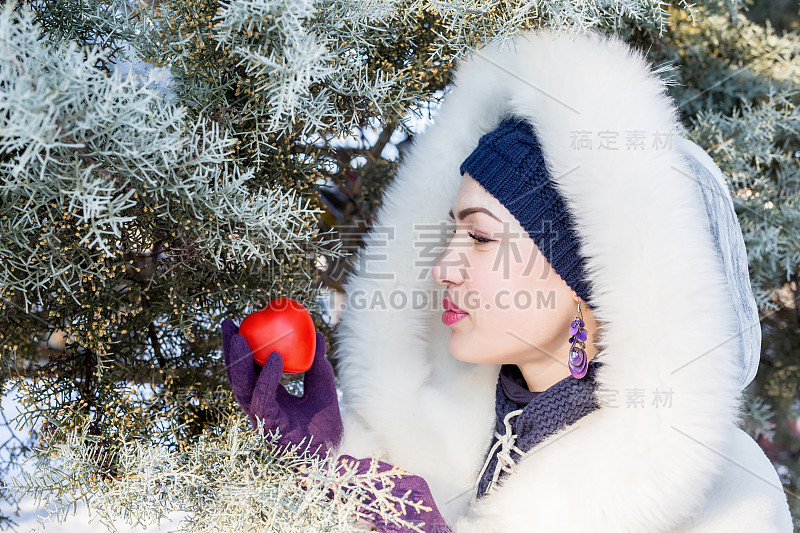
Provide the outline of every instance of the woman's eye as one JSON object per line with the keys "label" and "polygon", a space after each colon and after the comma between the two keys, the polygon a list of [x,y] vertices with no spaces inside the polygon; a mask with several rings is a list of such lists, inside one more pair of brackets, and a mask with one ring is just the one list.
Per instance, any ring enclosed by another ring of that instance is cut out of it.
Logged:
{"label": "woman's eye", "polygon": [[469,237],[479,243],[485,243],[492,242],[492,240],[479,236],[477,236],[469,232],[468,233]]}
{"label": "woman's eye", "polygon": [[[467,232],[468,236],[476,242],[481,244],[484,243],[493,242],[493,240],[472,234],[471,232]],[[456,234],[457,230],[458,229],[455,229],[451,230],[452,234]]]}

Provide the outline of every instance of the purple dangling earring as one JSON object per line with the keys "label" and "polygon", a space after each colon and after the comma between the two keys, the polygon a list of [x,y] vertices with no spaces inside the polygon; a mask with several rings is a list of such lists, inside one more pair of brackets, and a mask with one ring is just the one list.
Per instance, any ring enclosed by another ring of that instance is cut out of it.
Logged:
{"label": "purple dangling earring", "polygon": [[587,338],[587,332],[584,328],[585,323],[582,318],[582,314],[579,301],[578,306],[578,312],[575,318],[571,323],[569,331],[570,336],[569,341],[571,344],[568,360],[568,366],[573,377],[580,379],[586,375],[588,363],[584,349]]}

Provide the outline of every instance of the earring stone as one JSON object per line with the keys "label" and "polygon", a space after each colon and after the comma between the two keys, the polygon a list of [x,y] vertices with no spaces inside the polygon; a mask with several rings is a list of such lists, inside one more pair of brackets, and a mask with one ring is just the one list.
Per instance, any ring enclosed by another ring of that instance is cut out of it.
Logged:
{"label": "earring stone", "polygon": [[577,315],[570,325],[569,334],[570,334],[569,341],[571,345],[568,358],[568,365],[572,376],[579,380],[587,374],[588,362],[585,351],[585,342],[588,337],[587,330],[584,328],[585,324],[582,318],[582,314],[579,303]]}

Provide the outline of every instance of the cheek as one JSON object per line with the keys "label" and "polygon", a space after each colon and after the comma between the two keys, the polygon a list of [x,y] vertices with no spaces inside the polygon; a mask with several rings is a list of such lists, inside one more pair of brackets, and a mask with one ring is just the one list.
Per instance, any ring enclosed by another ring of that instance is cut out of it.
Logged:
{"label": "cheek", "polygon": [[544,255],[534,249],[525,263],[519,262],[512,266],[513,286],[518,290],[528,293],[528,298],[532,303],[530,307],[540,309],[552,311],[556,305],[556,301],[563,296],[564,289],[569,288],[552,268]]}
{"label": "cheek", "polygon": [[485,322],[501,323],[515,316],[519,320],[518,313],[529,314],[539,309],[552,311],[559,293],[565,284],[552,269],[546,259],[531,242],[529,246],[516,244],[499,246],[491,253],[477,253],[470,256],[470,261],[467,302]]}
{"label": "cheek", "polygon": [[547,338],[556,332],[556,326],[565,310],[564,299],[569,297],[571,291],[550,266],[546,259],[535,249],[526,250],[516,256],[512,254],[505,262],[501,261],[493,273],[491,284],[487,282],[485,298],[491,300],[492,308],[484,311],[486,324],[498,329],[506,330],[522,337],[528,336],[534,331]]}
{"label": "cheek", "polygon": [[520,255],[508,254],[506,259],[500,261],[496,274],[496,289],[504,294],[507,309],[510,305],[513,310],[527,312],[540,300],[545,296],[552,282],[546,267],[547,263],[539,256],[523,253]]}
{"label": "cheek", "polygon": [[535,295],[531,289],[532,285],[524,273],[526,266],[519,261],[508,260],[493,254],[491,258],[476,264],[472,272],[474,276],[469,291],[472,308],[476,310],[476,318],[477,324],[482,330],[497,331],[512,322],[521,321],[520,313],[529,312],[533,304],[531,300]]}

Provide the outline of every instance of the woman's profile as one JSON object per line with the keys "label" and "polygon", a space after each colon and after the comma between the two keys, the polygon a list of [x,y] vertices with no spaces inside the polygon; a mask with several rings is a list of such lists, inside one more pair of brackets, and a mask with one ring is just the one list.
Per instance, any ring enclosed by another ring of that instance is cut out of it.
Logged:
{"label": "woman's profile", "polygon": [[454,532],[601,531],[792,531],[791,519],[780,479],[758,444],[739,428],[742,391],[756,373],[760,349],[759,320],[750,287],[743,239],[724,178],[708,154],[688,139],[677,108],[643,54],[621,41],[594,33],[573,37],[543,30],[521,34],[510,51],[486,45],[460,64],[433,124],[417,136],[387,190],[375,226],[346,285],[348,299],[336,330],[342,425],[331,415],[333,430],[312,419],[297,431],[318,436],[332,452],[357,457],[376,456],[426,480],[435,509]]}

